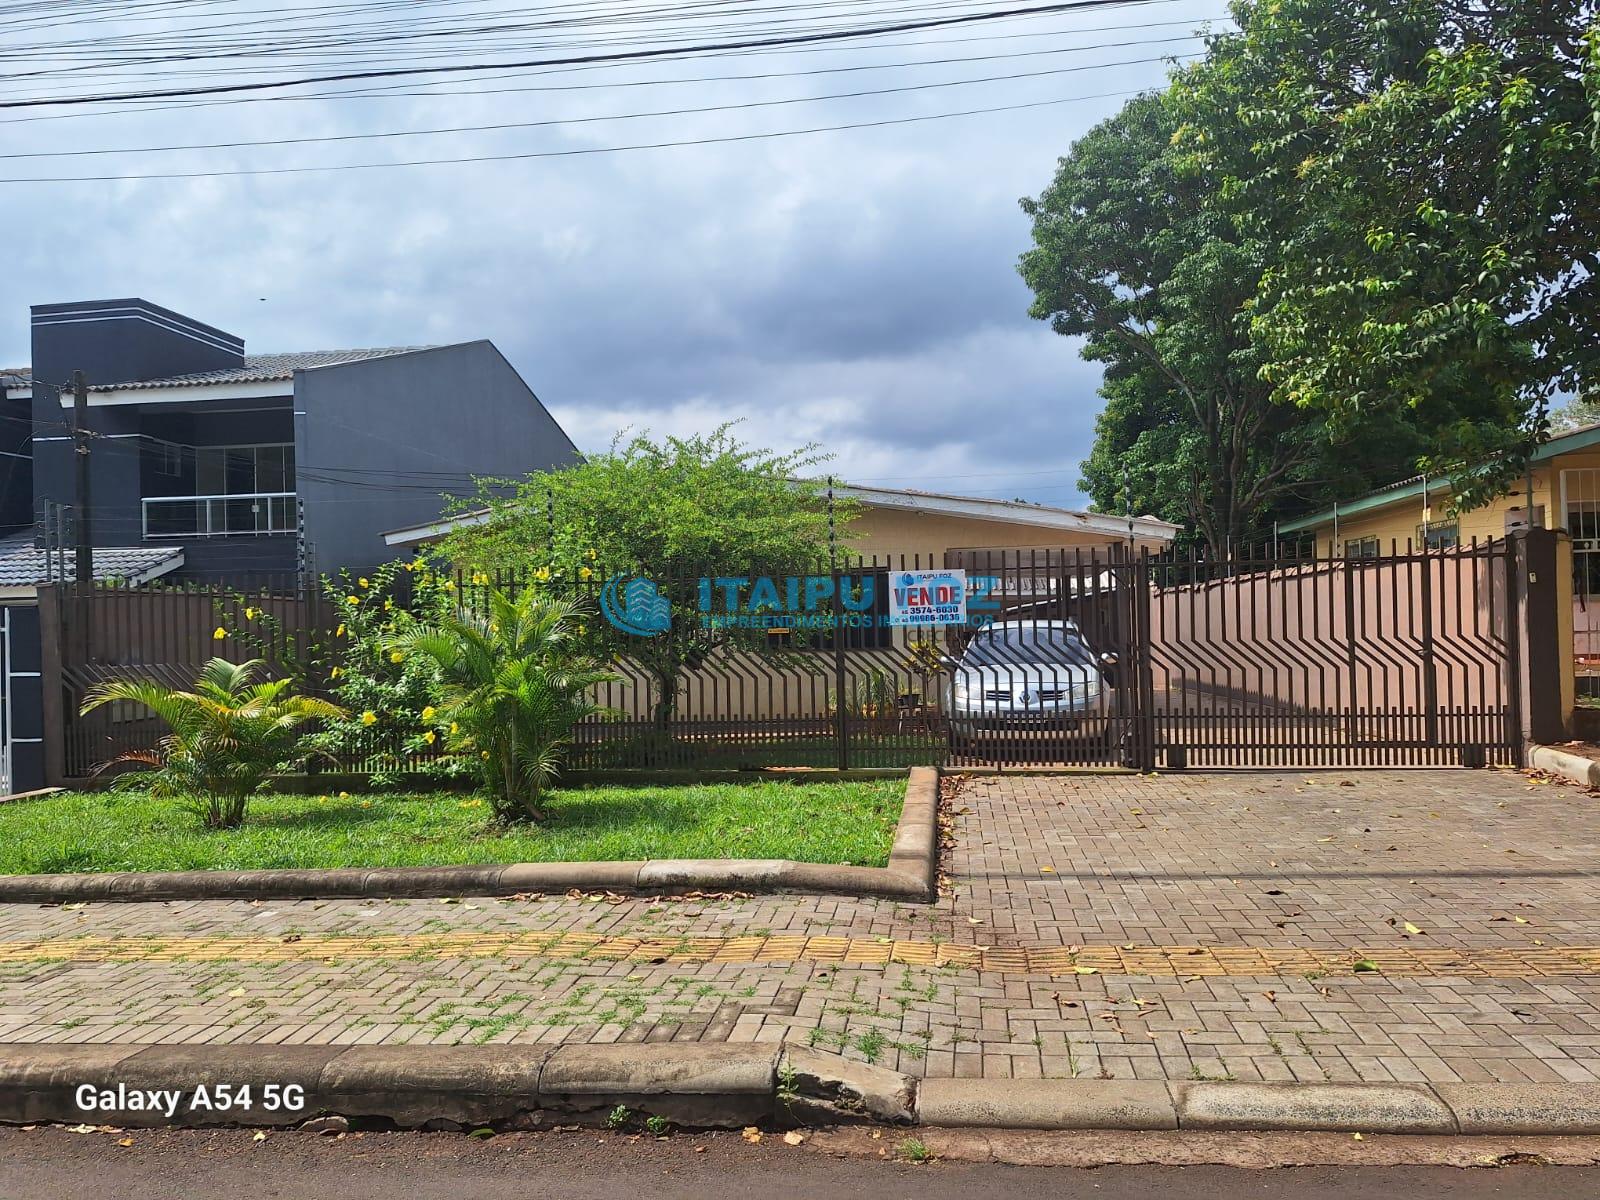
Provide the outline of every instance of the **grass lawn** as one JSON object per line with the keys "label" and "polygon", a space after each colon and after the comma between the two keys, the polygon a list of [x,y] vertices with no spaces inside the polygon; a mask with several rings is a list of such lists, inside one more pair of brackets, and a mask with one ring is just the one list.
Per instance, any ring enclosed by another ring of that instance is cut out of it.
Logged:
{"label": "grass lawn", "polygon": [[786,858],[810,862],[884,866],[903,802],[903,779],[815,783],[772,781],[719,784],[570,788],[553,793],[545,826],[494,827],[487,802],[457,793],[406,793],[349,797],[268,795],[253,799],[243,829],[208,832],[181,802],[158,801],[141,792],[76,793],[0,806],[0,874],[153,870],[430,865],[661,858]]}

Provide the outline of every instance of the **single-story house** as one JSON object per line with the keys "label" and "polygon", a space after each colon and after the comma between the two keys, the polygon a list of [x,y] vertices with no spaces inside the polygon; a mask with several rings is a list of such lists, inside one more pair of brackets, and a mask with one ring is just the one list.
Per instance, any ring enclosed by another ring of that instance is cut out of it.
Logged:
{"label": "single-story house", "polygon": [[1280,525],[1279,536],[1310,536],[1321,556],[1372,557],[1409,547],[1435,549],[1496,539],[1523,527],[1558,529],[1570,535],[1571,577],[1558,585],[1571,593],[1574,658],[1578,692],[1600,693],[1600,424],[1590,424],[1554,435],[1532,454],[1529,472],[1518,478],[1507,493],[1471,510],[1453,514],[1449,509],[1450,491],[1447,481],[1418,475]]}
{"label": "single-story house", "polygon": [[[1151,516],[1121,517],[1018,501],[898,489],[841,484],[834,487],[834,496],[852,499],[860,508],[855,522],[840,535],[853,554],[868,559],[920,560],[925,566],[974,565],[986,560],[1013,565],[1026,561],[1028,553],[1080,549],[1085,559],[1109,553],[1112,546],[1156,553],[1170,546],[1180,527]],[[452,530],[486,522],[488,510],[476,510],[390,530],[383,535],[388,547],[413,549],[438,540]]]}

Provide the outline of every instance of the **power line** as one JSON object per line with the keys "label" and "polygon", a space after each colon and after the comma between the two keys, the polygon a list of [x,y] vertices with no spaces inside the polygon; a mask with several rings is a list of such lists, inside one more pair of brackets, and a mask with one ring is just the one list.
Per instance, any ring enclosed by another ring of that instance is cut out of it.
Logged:
{"label": "power line", "polygon": [[[1160,44],[1198,39],[1204,34],[1194,33],[1180,38],[1136,39],[999,53],[832,66],[799,70],[696,76],[665,79],[606,80],[601,82],[532,85],[517,87],[440,90],[447,81],[383,85],[361,90],[328,91],[296,95],[252,96],[0,118],[0,124],[20,124],[181,111],[198,108],[265,103],[297,103],[336,100],[422,99],[655,87],[710,83],[758,81],[883,70],[901,70],[932,66],[1078,53],[1098,49]],[[1092,32],[1111,32],[1195,24],[1192,19],[1135,25],[1117,25],[989,37],[876,44],[878,49],[1059,36]],[[481,76],[465,82],[491,82],[534,75],[560,75],[613,68],[604,64],[597,67],[560,68],[549,71],[516,71]],[[807,53],[805,47],[784,54]]]}
{"label": "power line", "polygon": [[911,124],[1137,95],[1143,88],[946,112],[788,130],[631,144],[503,154],[490,154],[443,158],[271,168],[245,168],[179,172],[160,172],[95,175],[0,178],[0,184],[130,181],[288,175],[389,168],[576,157],[647,150],[736,143]]}
{"label": "power line", "polygon": [[[0,160],[60,158],[320,144],[465,133],[502,131],[736,111],[907,93],[998,82],[1005,82],[1158,62],[1173,58],[1194,58],[1190,56],[1160,56],[945,81],[938,81],[828,94],[637,112],[542,120],[273,139],[116,148],[0,153]],[[1189,41],[1193,38],[1169,38],[1160,41]]]}
{"label": "power line", "polygon": [[644,61],[678,56],[692,52],[723,52],[808,44],[938,28],[1018,17],[1027,17],[1148,3],[1152,0],[1067,0],[1063,3],[988,11],[862,27],[654,49],[642,49],[491,64],[464,63],[346,72],[286,79],[88,95],[0,100],[0,108],[55,106],[260,91],[352,80],[457,73],[472,70],[571,65],[602,62]]}

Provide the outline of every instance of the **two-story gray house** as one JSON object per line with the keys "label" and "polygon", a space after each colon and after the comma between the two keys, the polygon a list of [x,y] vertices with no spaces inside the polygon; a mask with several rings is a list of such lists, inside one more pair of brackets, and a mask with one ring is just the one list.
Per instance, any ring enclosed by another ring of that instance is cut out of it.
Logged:
{"label": "two-story gray house", "polygon": [[[0,794],[40,786],[46,778],[40,585],[74,575],[74,555],[58,545],[56,514],[76,503],[73,372],[87,378],[89,501],[95,577],[133,583],[183,577],[249,583],[289,574],[366,568],[408,552],[385,544],[384,531],[438,519],[445,494],[467,490],[472,476],[514,476],[576,461],[578,450],[512,366],[488,340],[433,346],[247,354],[241,338],[141,299],[34,305],[30,365],[0,369]],[[70,512],[61,530],[73,534]]]}
{"label": "two-story gray house", "polygon": [[0,522],[14,533],[75,500],[71,378],[81,370],[88,382],[91,532],[95,546],[181,548],[183,576],[198,577],[369,567],[394,556],[381,533],[439,515],[442,493],[467,490],[470,476],[517,475],[574,461],[578,450],[512,366],[487,339],[446,345],[246,354],[244,339],[142,299],[34,305],[31,368],[6,376],[0,449],[14,451],[31,434],[31,458],[0,459],[0,477],[11,480],[0,506]]}

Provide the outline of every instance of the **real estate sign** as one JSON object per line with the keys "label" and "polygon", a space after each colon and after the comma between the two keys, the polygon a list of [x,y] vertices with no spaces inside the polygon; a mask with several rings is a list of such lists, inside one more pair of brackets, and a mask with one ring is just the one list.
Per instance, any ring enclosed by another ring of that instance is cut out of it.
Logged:
{"label": "real estate sign", "polygon": [[920,625],[931,626],[964,625],[967,620],[967,583],[965,571],[960,569],[891,572],[888,623],[892,625]]}

